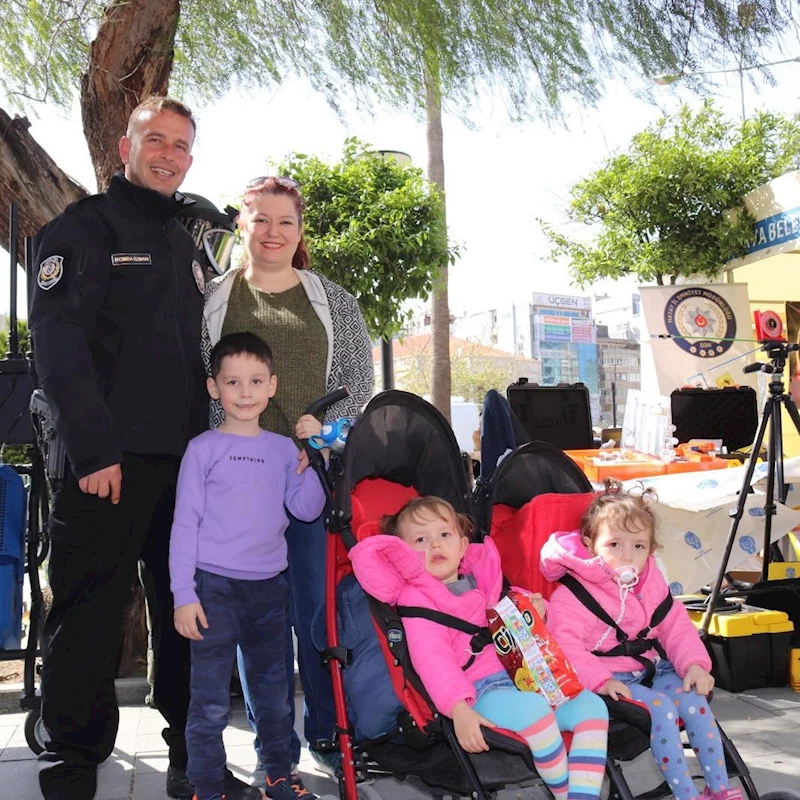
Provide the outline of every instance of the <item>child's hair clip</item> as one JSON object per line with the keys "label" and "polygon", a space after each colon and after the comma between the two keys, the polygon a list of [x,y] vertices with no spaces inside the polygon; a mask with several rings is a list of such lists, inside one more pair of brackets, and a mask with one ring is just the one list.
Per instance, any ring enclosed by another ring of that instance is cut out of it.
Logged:
{"label": "child's hair clip", "polygon": [[622,484],[617,478],[609,477],[604,480],[605,490],[604,495],[614,495],[622,493]]}
{"label": "child's hair clip", "polygon": [[640,499],[643,503],[648,504],[652,502],[657,502],[657,494],[654,488],[651,486],[646,487],[643,481],[639,480],[632,485],[628,491],[628,494],[633,497]]}

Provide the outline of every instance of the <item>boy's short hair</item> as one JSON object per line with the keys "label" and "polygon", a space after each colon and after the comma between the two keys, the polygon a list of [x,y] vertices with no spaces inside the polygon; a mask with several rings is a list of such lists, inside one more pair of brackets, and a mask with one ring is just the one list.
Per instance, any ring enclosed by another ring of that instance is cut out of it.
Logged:
{"label": "boy's short hair", "polygon": [[253,356],[266,365],[271,375],[273,374],[273,355],[270,346],[258,335],[248,332],[229,333],[222,337],[212,349],[210,357],[210,371],[212,379],[216,379],[220,371],[222,360],[226,357],[245,354]]}

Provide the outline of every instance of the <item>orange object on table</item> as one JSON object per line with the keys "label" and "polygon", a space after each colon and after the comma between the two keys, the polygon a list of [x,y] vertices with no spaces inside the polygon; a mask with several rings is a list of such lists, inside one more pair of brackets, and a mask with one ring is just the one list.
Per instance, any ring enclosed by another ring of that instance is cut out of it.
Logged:
{"label": "orange object on table", "polygon": [[614,448],[607,450],[598,449],[584,450],[569,450],[565,452],[581,469],[589,480],[596,483],[602,483],[606,478],[611,477],[620,480],[626,480],[665,474],[666,463],[647,454],[630,451],[623,452],[618,449]]}

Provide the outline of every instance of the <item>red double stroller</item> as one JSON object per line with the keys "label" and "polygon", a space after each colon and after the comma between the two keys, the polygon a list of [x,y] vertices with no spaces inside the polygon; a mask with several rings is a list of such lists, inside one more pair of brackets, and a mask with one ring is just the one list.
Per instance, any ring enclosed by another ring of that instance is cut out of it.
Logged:
{"label": "red double stroller", "polygon": [[[358,783],[376,777],[417,778],[433,796],[460,795],[482,800],[499,789],[539,782],[527,743],[511,731],[483,729],[490,752],[469,755],[460,748],[450,720],[438,714],[410,663],[401,619],[395,609],[363,594],[352,573],[347,551],[362,537],[375,531],[375,523],[384,515],[396,512],[407,500],[419,495],[436,495],[449,501],[456,510],[473,516],[473,503],[458,445],[448,423],[436,409],[416,395],[391,390],[374,397],[350,431],[344,451],[327,476],[332,489],[327,518],[328,534],[326,604],[327,647],[322,655],[331,668],[336,708],[336,739],[327,746],[339,748],[343,759],[338,775],[341,800],[357,800]],[[532,442],[517,448],[501,462],[482,492],[485,505],[480,512],[502,556],[505,575],[512,582],[548,596],[553,588],[545,583],[538,570],[538,550],[553,530],[575,529],[592,495],[585,477],[565,454],[544,442]],[[624,720],[614,711],[610,730],[607,769],[611,798],[634,799],[620,765],[649,749],[649,715],[632,704],[625,704]],[[759,798],[749,772],[731,741],[722,733],[730,775],[739,779],[749,799]],[[642,797],[649,800],[670,795],[665,784]],[[367,620],[355,638],[350,634],[359,615]],[[372,648],[372,658],[363,657]]]}

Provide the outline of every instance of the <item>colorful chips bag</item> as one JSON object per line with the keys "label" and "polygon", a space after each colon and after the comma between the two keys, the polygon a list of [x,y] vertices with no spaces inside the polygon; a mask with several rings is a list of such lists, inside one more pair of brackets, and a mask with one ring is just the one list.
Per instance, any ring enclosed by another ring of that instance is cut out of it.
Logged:
{"label": "colorful chips bag", "polygon": [[553,708],[560,706],[583,690],[574,670],[551,635],[526,594],[512,590],[497,605],[487,610],[488,623],[499,659],[518,688],[523,691],[537,691],[545,697]]}

